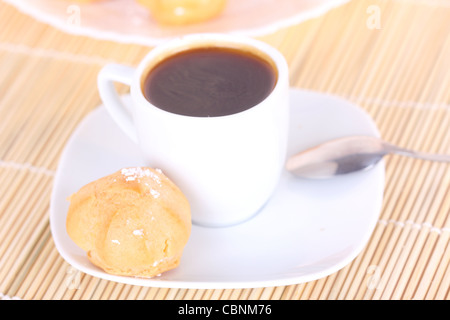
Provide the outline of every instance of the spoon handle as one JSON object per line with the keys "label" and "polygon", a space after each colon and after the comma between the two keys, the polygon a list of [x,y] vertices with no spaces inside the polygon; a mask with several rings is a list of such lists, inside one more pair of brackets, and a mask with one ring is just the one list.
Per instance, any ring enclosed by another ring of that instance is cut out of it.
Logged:
{"label": "spoon handle", "polygon": [[442,154],[434,154],[419,152],[407,149],[402,148],[389,144],[388,143],[388,148],[391,153],[394,153],[400,155],[411,157],[418,159],[433,161],[440,162],[449,162],[450,164],[450,155]]}

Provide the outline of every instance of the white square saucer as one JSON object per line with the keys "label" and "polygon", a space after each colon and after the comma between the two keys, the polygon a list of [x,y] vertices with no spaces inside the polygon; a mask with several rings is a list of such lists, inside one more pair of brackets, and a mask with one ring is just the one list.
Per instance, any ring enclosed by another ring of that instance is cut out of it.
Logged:
{"label": "white square saucer", "polygon": [[[104,107],[100,106],[89,114],[80,124],[71,137],[62,155],[55,179],[51,201],[50,224],[55,244],[62,257],[75,268],[89,275],[126,284],[155,287],[212,289],[221,288],[248,288],[290,285],[315,280],[334,273],[348,264],[358,255],[367,243],[378,220],[382,205],[384,189],[384,165],[383,161],[370,170],[326,180],[318,181],[298,179],[284,171],[277,190],[264,208],[250,220],[235,226],[223,228],[209,228],[193,225],[191,236],[185,249],[179,267],[152,279],[109,275],[89,262],[85,252],[75,245],[66,233],[65,222],[69,203],[66,199],[85,184],[125,167],[144,165],[137,147],[120,130],[110,118]],[[295,89],[291,89],[291,123],[288,156],[327,140],[356,134],[379,136],[376,126],[370,117],[361,109],[345,100],[329,95]],[[127,94],[123,99],[125,103],[132,103]]]}

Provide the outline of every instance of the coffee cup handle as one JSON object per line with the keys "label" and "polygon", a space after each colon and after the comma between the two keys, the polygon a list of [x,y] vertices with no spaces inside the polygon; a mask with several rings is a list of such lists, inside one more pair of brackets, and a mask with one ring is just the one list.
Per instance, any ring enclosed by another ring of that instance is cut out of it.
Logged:
{"label": "coffee cup handle", "polygon": [[114,86],[114,82],[121,83],[130,86],[132,81],[135,70],[134,68],[117,64],[108,64],[102,68],[98,75],[97,82],[100,97],[109,114],[116,123],[122,130],[133,142],[138,143],[137,135],[133,120],[130,112],[123,103],[118,94]]}

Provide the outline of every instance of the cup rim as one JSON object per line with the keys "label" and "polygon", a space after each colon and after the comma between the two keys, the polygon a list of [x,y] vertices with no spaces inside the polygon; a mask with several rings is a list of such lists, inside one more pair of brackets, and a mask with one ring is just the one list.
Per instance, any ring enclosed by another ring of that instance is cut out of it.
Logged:
{"label": "cup rim", "polygon": [[[259,106],[266,103],[279,91],[288,85],[288,67],[287,62],[283,55],[277,49],[262,41],[245,36],[228,34],[206,33],[190,34],[170,40],[152,49],[141,61],[137,67],[131,83],[130,90],[131,96],[137,98],[137,106],[146,105],[148,109],[168,117],[199,119],[208,119],[209,122],[212,119],[222,119],[254,113]],[[224,44],[224,46],[241,45],[257,50],[272,60],[274,68],[276,68],[277,76],[277,80],[274,87],[267,97],[257,104],[247,109],[233,114],[210,117],[202,117],[179,114],[167,111],[156,106],[145,98],[142,88],[143,77],[146,71],[150,68],[149,65],[152,60],[156,61],[153,65],[178,51],[182,51],[189,47],[188,45],[193,43],[200,47],[202,43],[216,45]]]}

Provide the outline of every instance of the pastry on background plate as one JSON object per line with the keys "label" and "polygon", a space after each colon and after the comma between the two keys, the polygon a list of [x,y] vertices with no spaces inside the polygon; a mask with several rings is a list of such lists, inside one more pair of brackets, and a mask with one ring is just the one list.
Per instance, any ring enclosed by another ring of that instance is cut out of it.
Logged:
{"label": "pastry on background plate", "polygon": [[191,217],[189,203],[180,189],[159,170],[146,167],[132,167],[123,169],[112,174],[94,181],[84,186],[69,198],[70,204],[66,220],[66,229],[71,239],[86,252],[90,261],[108,273],[116,275],[144,277],[153,277],[178,266],[183,251],[191,232]]}
{"label": "pastry on background plate", "polygon": [[227,0],[137,0],[137,2],[149,9],[154,19],[161,24],[170,25],[183,25],[201,22],[211,19],[219,15],[225,8]]}

